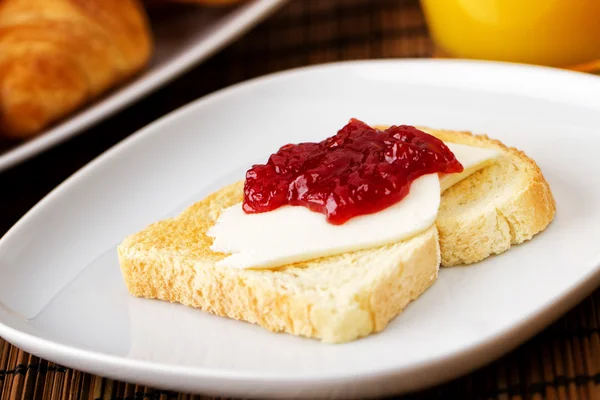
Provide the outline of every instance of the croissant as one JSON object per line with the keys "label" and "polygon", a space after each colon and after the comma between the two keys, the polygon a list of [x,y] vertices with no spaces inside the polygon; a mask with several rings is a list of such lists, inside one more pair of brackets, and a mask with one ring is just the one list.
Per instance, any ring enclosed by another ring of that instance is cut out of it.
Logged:
{"label": "croissant", "polygon": [[152,40],[146,15],[138,0],[0,0],[0,136],[15,138],[26,138],[32,136],[142,69],[149,60],[152,50]]}

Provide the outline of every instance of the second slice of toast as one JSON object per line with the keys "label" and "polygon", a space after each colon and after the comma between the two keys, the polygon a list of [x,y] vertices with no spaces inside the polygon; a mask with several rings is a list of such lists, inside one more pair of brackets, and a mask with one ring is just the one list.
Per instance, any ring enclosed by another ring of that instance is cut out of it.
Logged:
{"label": "second slice of toast", "polygon": [[476,135],[466,132],[420,128],[424,131],[437,137],[442,141],[500,150],[503,156],[497,162],[478,171],[446,190],[442,195],[439,213],[436,222],[439,232],[443,266],[451,266],[474,263],[494,254],[499,254],[509,249],[513,245],[529,240],[548,226],[555,216],[556,206],[551,190],[538,165],[523,152],[506,146],[499,141],[491,139],[484,135]]}

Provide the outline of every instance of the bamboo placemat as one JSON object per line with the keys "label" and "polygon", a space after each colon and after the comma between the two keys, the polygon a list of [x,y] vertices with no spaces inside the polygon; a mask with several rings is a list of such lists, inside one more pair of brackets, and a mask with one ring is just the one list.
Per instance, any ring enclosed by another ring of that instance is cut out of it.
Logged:
{"label": "bamboo placemat", "polygon": [[[431,53],[431,46],[417,0],[294,0],[275,15],[232,46],[164,88],[83,134],[39,156],[0,175],[0,234],[5,232],[25,212],[54,187],[90,160],[123,138],[162,115],[200,96],[239,81],[274,71],[311,64],[350,59],[402,57],[428,57]],[[410,399],[542,399],[587,399],[600,398],[600,291],[597,291],[558,322],[505,357],[469,375],[432,389],[406,396]],[[201,399],[205,397],[175,393],[106,379],[63,367],[28,354],[0,339],[0,400],[43,399]]]}

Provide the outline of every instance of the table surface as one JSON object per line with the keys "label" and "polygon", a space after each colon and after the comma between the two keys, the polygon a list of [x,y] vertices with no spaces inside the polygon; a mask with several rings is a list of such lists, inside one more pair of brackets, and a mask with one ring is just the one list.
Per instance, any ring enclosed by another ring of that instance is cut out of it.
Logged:
{"label": "table surface", "polygon": [[[341,60],[375,58],[430,57],[432,48],[417,0],[294,0],[234,44],[164,88],[69,141],[27,162],[0,174],[0,235],[7,231],[23,214],[58,184],[105,150],[142,127],[165,114],[201,96],[237,82],[268,73],[294,67]],[[406,398],[454,398],[519,399],[523,398],[576,399],[600,398],[600,291],[597,291],[553,325],[509,354],[487,366],[468,375],[426,391],[410,394]],[[0,400],[37,398],[44,399],[200,399],[205,397],[165,391],[111,380],[66,368],[33,356],[0,339]]]}

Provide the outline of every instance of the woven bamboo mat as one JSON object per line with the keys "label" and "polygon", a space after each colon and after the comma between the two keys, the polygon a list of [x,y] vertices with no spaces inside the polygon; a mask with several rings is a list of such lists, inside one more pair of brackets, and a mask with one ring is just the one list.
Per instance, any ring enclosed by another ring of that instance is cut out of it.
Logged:
{"label": "woven bamboo mat", "polygon": [[[351,59],[399,57],[429,57],[432,49],[417,0],[295,0],[235,44],[166,87],[78,137],[0,175],[0,188],[19,188],[0,192],[0,235],[51,189],[98,154],[141,127],[164,114],[200,96],[236,82],[277,70],[318,63]],[[432,389],[406,396],[410,399],[432,398],[437,399],[600,399],[600,292],[599,290],[552,326],[505,357],[469,375]],[[0,339],[0,400],[34,399],[200,399],[204,397],[162,391],[94,376],[63,367],[28,354]]]}

